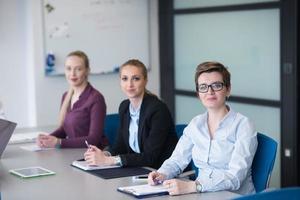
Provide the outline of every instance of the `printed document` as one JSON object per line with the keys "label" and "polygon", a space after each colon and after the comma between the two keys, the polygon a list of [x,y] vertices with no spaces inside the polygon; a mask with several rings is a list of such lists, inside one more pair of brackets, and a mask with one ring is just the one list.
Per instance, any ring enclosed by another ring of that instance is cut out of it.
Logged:
{"label": "printed document", "polygon": [[27,133],[14,133],[11,137],[9,143],[9,144],[26,143],[35,142],[35,141],[37,137],[41,132],[31,132]]}
{"label": "printed document", "polygon": [[102,169],[117,168],[121,166],[118,165],[114,165],[104,166],[92,165],[88,165],[86,161],[84,160],[75,160],[77,161],[73,161],[72,166],[85,170],[93,170]]}
{"label": "printed document", "polygon": [[40,147],[36,144],[29,144],[31,145],[26,145],[20,146],[20,148],[28,151],[34,151],[32,152],[38,151],[42,151],[56,149],[54,148],[44,148]]}

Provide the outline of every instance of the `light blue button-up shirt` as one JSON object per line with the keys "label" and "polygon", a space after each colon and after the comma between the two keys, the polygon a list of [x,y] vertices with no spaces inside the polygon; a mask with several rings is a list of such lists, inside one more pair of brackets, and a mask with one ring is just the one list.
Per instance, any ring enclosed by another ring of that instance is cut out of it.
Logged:
{"label": "light blue button-up shirt", "polygon": [[257,146],[257,133],[253,125],[248,118],[234,111],[230,107],[230,110],[221,122],[214,134],[214,138],[212,140],[209,133],[207,121],[208,121],[208,112],[194,117],[185,129],[171,157],[163,163],[158,172],[165,174],[168,179],[175,177],[183,171],[192,159],[199,170],[199,173],[197,179],[202,185],[202,192],[211,191],[230,190],[242,194],[254,193],[255,191],[251,175],[251,166]]}
{"label": "light blue button-up shirt", "polygon": [[136,110],[131,106],[133,105],[129,104],[130,117],[129,134],[129,145],[134,152],[139,153],[140,153],[140,150],[138,140],[138,128],[140,112],[140,105]]}

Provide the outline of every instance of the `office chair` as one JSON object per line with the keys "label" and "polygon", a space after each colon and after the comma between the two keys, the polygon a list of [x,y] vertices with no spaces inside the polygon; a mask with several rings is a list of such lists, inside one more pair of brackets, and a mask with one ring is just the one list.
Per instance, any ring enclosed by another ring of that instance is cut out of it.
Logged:
{"label": "office chair", "polygon": [[[195,180],[198,174],[198,170],[194,164],[193,160],[191,160],[190,164],[185,168],[184,173],[179,176],[180,177],[187,177],[192,180]],[[177,124],[175,127],[177,137],[178,137],[179,140],[182,135],[183,133],[183,131],[187,125],[188,124]]]}
{"label": "office chair", "polygon": [[176,132],[178,139],[182,136],[184,128],[188,125],[186,124],[177,124],[175,127]]}
{"label": "office chair", "polygon": [[267,188],[269,184],[269,182],[273,168],[275,160],[277,148],[277,142],[271,138],[261,133],[258,133],[257,136],[258,144],[257,151],[256,151],[252,165],[252,177],[254,185],[256,192],[260,192]]}
{"label": "office chair", "polygon": [[233,199],[235,200],[263,200],[267,199],[278,200],[288,199],[289,200],[298,200],[300,197],[300,187],[293,187],[289,188],[284,188],[275,190],[267,191],[249,195],[244,196]]}
{"label": "office chair", "polygon": [[[254,185],[256,192],[260,192],[264,190],[268,187],[276,156],[277,146],[277,142],[271,138],[261,133],[257,134],[258,145],[257,150],[254,157],[252,165],[252,177]],[[185,171],[184,176],[188,175],[191,179],[195,179],[198,175],[198,170],[194,164],[192,160],[191,162]],[[179,124],[177,125],[176,126],[176,133],[179,139],[183,135],[183,131],[186,126],[185,124]],[[185,172],[188,170],[194,170],[195,174],[193,175],[192,176],[192,172]]]}
{"label": "office chair", "polygon": [[116,112],[115,114],[110,114],[106,115],[105,120],[104,128],[104,132],[107,137],[109,141],[109,145],[112,146],[114,145],[115,139],[117,135],[119,124],[120,118],[119,120],[119,116]]}

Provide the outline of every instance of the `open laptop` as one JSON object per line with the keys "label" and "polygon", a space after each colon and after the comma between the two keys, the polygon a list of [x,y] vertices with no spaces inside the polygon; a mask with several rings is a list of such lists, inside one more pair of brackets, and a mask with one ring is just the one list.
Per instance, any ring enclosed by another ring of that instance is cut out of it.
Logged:
{"label": "open laptop", "polygon": [[3,119],[0,119],[0,159],[6,147],[11,136],[15,129],[17,124],[13,122],[8,121]]}

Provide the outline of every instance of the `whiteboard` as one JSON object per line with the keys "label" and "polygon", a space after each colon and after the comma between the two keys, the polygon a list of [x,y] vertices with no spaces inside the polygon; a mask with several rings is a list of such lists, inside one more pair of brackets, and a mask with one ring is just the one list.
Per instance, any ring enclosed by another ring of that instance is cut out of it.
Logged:
{"label": "whiteboard", "polygon": [[147,66],[149,66],[149,4],[148,0],[43,0],[43,7],[44,34],[45,58],[46,62],[50,55],[54,55],[52,65],[45,62],[45,69],[46,75],[56,75],[64,73],[64,62],[68,53],[75,50],[80,50],[85,52],[88,56],[90,60],[91,73],[96,74],[104,74],[118,71],[119,66],[126,61],[133,58],[139,59]]}

